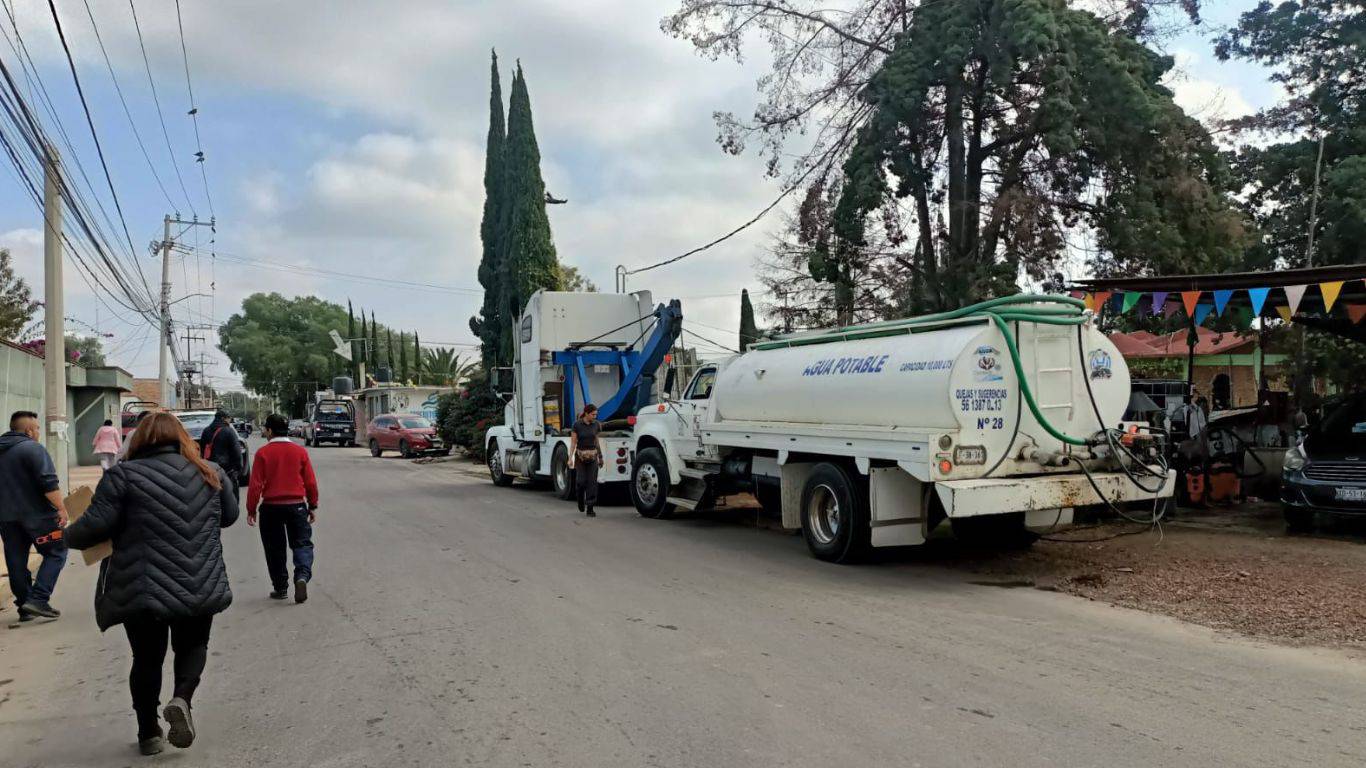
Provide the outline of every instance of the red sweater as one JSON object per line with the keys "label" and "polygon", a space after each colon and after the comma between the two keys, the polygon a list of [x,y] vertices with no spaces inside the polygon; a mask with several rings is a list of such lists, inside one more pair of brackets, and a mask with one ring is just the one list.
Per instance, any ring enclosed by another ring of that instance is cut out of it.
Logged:
{"label": "red sweater", "polygon": [[272,440],[258,450],[252,464],[247,503],[247,511],[256,512],[259,503],[274,504],[297,503],[305,500],[310,508],[316,508],[318,504],[318,486],[308,453],[305,448],[287,439]]}

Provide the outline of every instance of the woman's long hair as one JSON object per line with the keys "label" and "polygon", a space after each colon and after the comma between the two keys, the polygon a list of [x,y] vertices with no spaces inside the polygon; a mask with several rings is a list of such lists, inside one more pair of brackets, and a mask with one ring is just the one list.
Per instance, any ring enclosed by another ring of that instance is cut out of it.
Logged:
{"label": "woman's long hair", "polygon": [[179,453],[198,469],[208,485],[217,490],[222,487],[217,468],[201,457],[199,446],[190,436],[176,416],[166,412],[157,412],[143,419],[131,437],[127,456],[130,460],[144,457],[156,448],[169,445],[178,446]]}

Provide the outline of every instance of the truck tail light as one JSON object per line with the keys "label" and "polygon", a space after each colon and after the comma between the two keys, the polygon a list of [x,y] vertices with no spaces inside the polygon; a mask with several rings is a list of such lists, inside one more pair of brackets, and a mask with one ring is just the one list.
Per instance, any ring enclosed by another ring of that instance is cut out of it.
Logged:
{"label": "truck tail light", "polygon": [[627,451],[625,447],[621,447],[617,449],[617,456],[621,457],[626,455]]}
{"label": "truck tail light", "polygon": [[944,459],[940,461],[938,466],[940,473],[946,475],[952,472],[953,466],[952,462],[947,459]]}

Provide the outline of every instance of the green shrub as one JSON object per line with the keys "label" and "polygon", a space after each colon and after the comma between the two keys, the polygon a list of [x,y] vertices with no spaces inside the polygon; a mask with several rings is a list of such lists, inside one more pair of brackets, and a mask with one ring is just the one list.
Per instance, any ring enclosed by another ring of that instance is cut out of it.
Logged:
{"label": "green shrub", "polygon": [[479,371],[462,383],[455,391],[439,397],[437,411],[437,429],[449,445],[462,447],[469,456],[480,461],[484,460],[484,435],[491,426],[501,423],[504,410],[504,400],[492,391],[486,372]]}

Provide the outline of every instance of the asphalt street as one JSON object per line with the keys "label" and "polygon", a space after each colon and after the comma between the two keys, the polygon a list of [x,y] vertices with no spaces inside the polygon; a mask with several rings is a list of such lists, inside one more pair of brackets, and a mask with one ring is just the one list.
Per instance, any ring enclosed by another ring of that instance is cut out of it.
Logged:
{"label": "asphalt street", "polygon": [[121,630],[98,633],[91,606],[96,571],[73,557],[53,602],[66,613],[57,623],[0,631],[0,764],[11,768],[156,764],[183,766],[670,766],[1360,766],[1366,763],[1366,663],[1338,652],[1257,644],[1169,620],[1044,591],[978,585],[962,574],[909,560],[864,567],[832,566],[809,558],[799,537],[718,520],[650,521],[627,506],[605,506],[596,520],[579,517],[573,505],[528,487],[496,488],[481,474],[449,464],[419,466],[396,458],[373,459],[362,449],[312,448],[323,491],[312,599],[304,605],[271,601],[257,533],[242,522],[224,534],[235,603],[214,625],[208,670],[196,700],[197,744],[153,758],[137,757],[126,679],[130,653]]}

